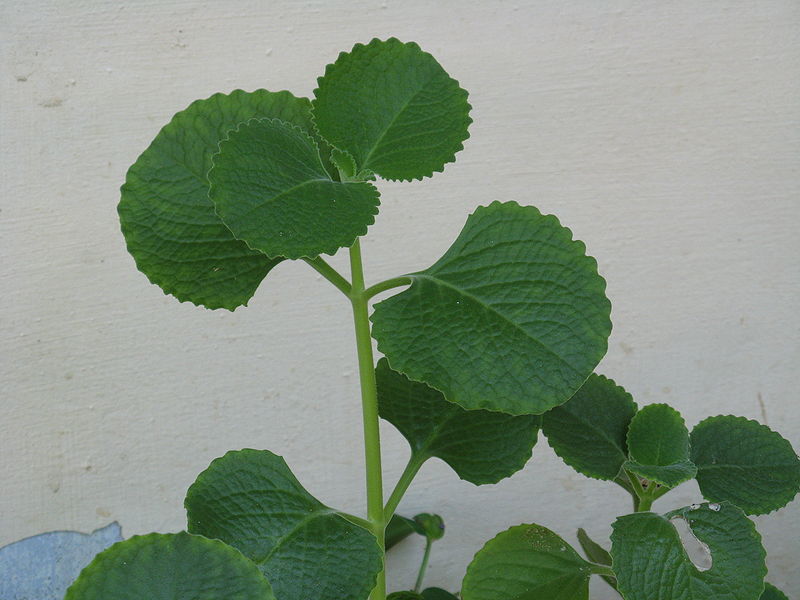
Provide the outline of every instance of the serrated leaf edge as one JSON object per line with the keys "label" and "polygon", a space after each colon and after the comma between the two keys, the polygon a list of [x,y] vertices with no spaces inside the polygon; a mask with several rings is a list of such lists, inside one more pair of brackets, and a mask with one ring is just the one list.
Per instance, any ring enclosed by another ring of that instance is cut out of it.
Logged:
{"label": "serrated leaf edge", "polygon": [[[425,51],[415,42],[404,42],[393,36],[385,40],[375,37],[366,44],[357,42],[349,51],[341,51],[333,63],[326,65],[324,73],[317,78],[317,87],[312,91],[311,110],[312,120],[317,135],[328,142],[330,146],[345,151],[335,146],[322,135],[316,122],[315,107],[315,100],[322,81],[340,60],[353,53],[356,49],[360,50],[369,46],[392,42],[396,42],[415,49],[434,60],[437,64],[441,64],[433,55]],[[468,91],[461,87],[460,82],[454,78],[445,70],[446,75],[465,93],[466,117],[465,127],[466,137],[459,141],[457,146],[453,153],[445,159],[441,166],[419,176],[407,178],[397,178],[385,177],[377,173],[383,180],[406,182],[418,181],[432,177],[434,173],[440,173],[444,171],[445,166],[456,161],[456,154],[464,149],[464,143],[470,138],[469,127],[474,121],[469,115],[473,107],[466,99],[469,95]],[[363,165],[357,165],[357,169],[363,170]]]}
{"label": "serrated leaf edge", "polygon": [[[317,257],[321,254],[334,255],[342,248],[347,248],[353,245],[357,239],[365,235],[368,231],[369,227],[375,223],[375,218],[379,211],[380,201],[380,193],[377,187],[366,181],[348,182],[335,181],[326,170],[317,141],[301,127],[277,118],[259,118],[255,117],[238,124],[236,128],[229,130],[226,136],[218,142],[218,150],[211,156],[212,166],[206,177],[210,178],[211,172],[217,167],[215,158],[221,154],[221,144],[230,141],[230,134],[240,132],[243,126],[248,126],[255,121],[262,122],[266,121],[277,122],[288,126],[307,138],[315,148],[320,165],[332,183],[343,185],[349,185],[362,184],[368,186],[374,194],[376,204],[368,222],[362,228],[358,228],[355,235],[343,246],[332,244],[324,248],[317,254],[304,253],[296,257],[272,256],[259,249],[252,246],[248,241],[238,237],[232,232],[236,239],[246,244],[249,249],[260,253],[268,258],[275,260],[281,259],[294,260],[312,259]],[[215,208],[215,215],[225,224],[218,212],[217,204],[212,197],[214,188],[220,186],[212,184],[209,179],[208,196]]]}

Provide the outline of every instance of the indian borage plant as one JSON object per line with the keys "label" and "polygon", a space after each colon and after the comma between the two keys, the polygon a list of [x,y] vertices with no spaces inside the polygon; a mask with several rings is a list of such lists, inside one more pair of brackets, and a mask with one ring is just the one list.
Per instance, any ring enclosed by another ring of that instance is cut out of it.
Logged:
{"label": "indian borage plant", "polygon": [[[153,599],[350,600],[385,599],[384,550],[413,530],[429,540],[415,590],[419,591],[431,542],[442,535],[440,518],[420,514],[413,522],[393,514],[423,462],[437,456],[475,485],[497,482],[525,466],[542,425],[558,453],[577,469],[582,454],[605,456],[604,471],[592,463],[581,472],[616,481],[633,493],[640,511],[678,480],[708,472],[717,503],[728,490],[732,472],[772,476],[766,465],[746,454],[742,463],[731,462],[727,482],[714,474],[718,447],[710,444],[700,459],[683,451],[680,416],[661,408],[639,411],[606,380],[591,373],[606,351],[611,309],[595,262],[556,218],[509,201],[477,208],[449,250],[428,269],[369,284],[363,274],[360,241],[379,210],[376,178],[413,181],[440,172],[462,147],[470,122],[467,95],[433,58],[414,44],[391,39],[356,46],[327,67],[310,102],[286,92],[236,91],[196,101],[167,124],[128,172],[118,210],[129,251],[148,278],[181,301],[231,310],[246,304],[269,271],[283,260],[303,261],[330,281],[352,305],[361,385],[367,491],[366,519],[324,506],[303,488],[280,457],[266,450],[237,450],[213,461],[187,492],[188,532],[135,536],[99,554],[67,592],[67,600],[145,597]],[[588,575],[593,572],[612,581],[626,598],[655,597],[640,570],[638,533],[617,549],[625,524],[645,517],[660,523],[650,542],[676,548],[670,522],[652,512],[638,512],[614,530],[613,563],[603,549],[583,538],[589,562],[561,545],[556,553],[542,550],[562,541],[546,529],[530,525],[500,535],[477,554],[462,588],[463,599],[552,598],[555,584],[562,599],[585,598]],[[378,422],[380,416],[396,426],[412,446],[409,462],[390,495],[384,500]],[[738,527],[760,548],[751,523],[732,504],[717,512],[704,506],[702,515],[712,524],[736,514]],[[753,551],[751,568],[759,581],[731,598],[756,600],[763,586],[763,552]],[[798,480],[797,456],[784,448],[777,455],[785,468],[785,502]],[[346,247],[350,255],[349,279],[321,257]],[[700,582],[686,598],[716,598],[717,586]],[[369,303],[377,294],[397,288],[406,288],[375,305],[370,318]],[[431,587],[421,593],[429,600],[454,596]],[[384,357],[375,365],[370,337],[374,337]],[[566,565],[564,587],[550,576]],[[733,427],[734,448],[748,435]],[[594,446],[585,428],[597,434],[606,445]],[[622,413],[604,409],[608,402],[620,402]],[[668,436],[661,434],[660,419],[670,426]],[[760,429],[752,444],[768,438]]]}

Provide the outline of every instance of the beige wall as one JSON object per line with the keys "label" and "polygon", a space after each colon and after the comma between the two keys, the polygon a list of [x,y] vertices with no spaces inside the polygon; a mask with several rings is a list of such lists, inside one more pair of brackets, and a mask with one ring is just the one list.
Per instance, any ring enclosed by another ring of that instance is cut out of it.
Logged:
{"label": "beige wall", "polygon": [[[418,42],[469,90],[475,122],[465,149],[445,173],[419,184],[382,184],[382,212],[364,247],[369,281],[429,266],[448,245],[476,205],[512,198],[559,215],[597,258],[613,304],[614,329],[601,371],[627,387],[641,404],[666,401],[681,410],[690,426],[709,414],[734,413],[765,421],[800,447],[800,412],[797,407],[800,186],[797,155],[800,150],[800,5],[796,2],[694,2],[280,1],[262,2],[126,1],[0,2],[2,181],[0,200],[0,334],[2,338],[0,444],[0,545],[49,529],[91,530],[116,518],[126,534],[183,528],[182,495],[197,473],[228,448],[265,447],[283,455],[305,485],[328,504],[357,512],[363,504],[359,412],[349,310],[336,291],[303,264],[281,264],[246,309],[214,313],[166,298],[136,270],[119,233],[115,207],[126,170],[175,111],[214,92],[263,87],[309,95],[325,65],[355,42],[393,35]],[[429,463],[401,506],[402,513],[434,509],[444,515],[450,530],[434,551],[428,583],[456,589],[470,556],[494,533],[515,523],[537,521],[572,539],[577,525],[606,537],[612,519],[630,508],[621,491],[572,473],[541,440],[527,469],[499,485],[480,488],[461,482],[440,463]],[[796,543],[800,536],[800,502],[758,521],[770,555],[770,580],[797,594]],[[385,427],[386,485],[392,485],[407,457],[404,440]],[[404,548],[389,565],[394,588],[411,584],[420,548]],[[655,506],[666,509],[698,500],[695,485],[685,485]],[[593,598],[611,598],[600,584]]]}

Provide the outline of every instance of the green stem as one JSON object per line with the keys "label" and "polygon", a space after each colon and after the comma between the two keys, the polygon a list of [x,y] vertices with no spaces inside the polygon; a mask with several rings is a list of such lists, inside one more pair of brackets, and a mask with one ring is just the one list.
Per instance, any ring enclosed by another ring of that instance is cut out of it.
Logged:
{"label": "green stem", "polygon": [[312,259],[308,258],[304,259],[308,264],[329,281],[343,293],[347,296],[350,297],[352,290],[351,284],[322,258],[318,256],[318,257]]}
{"label": "green stem", "polygon": [[[365,292],[360,243],[357,239],[350,249],[350,260],[352,279],[352,288],[349,294],[353,311],[362,401],[362,408],[364,435],[367,504],[368,519],[380,548],[384,548],[384,533],[386,522],[384,517],[379,422],[375,370],[368,311],[368,299]],[[376,585],[370,596],[371,600],[384,600],[386,595],[385,573],[383,569],[378,575]]]}
{"label": "green stem", "polygon": [[616,576],[614,572],[611,567],[594,563],[589,563],[590,565],[591,572],[598,575],[615,578]]}
{"label": "green stem", "polygon": [[407,276],[402,276],[389,279],[378,283],[366,289],[364,293],[367,298],[371,298],[376,295],[384,291],[394,288],[409,285],[412,283],[412,279]]}
{"label": "green stem", "polygon": [[649,496],[644,497],[640,498],[639,506],[637,512],[645,512],[650,511],[653,502],[653,498]]}
{"label": "green stem", "polygon": [[422,561],[418,575],[415,583],[414,590],[415,593],[419,593],[422,586],[422,584],[429,560],[430,556],[431,549],[433,541],[430,537],[426,537],[426,545]]}
{"label": "green stem", "polygon": [[422,465],[426,459],[417,455],[413,452],[402,474],[390,496],[384,508],[384,517],[387,523],[394,514],[399,503],[405,493]]}

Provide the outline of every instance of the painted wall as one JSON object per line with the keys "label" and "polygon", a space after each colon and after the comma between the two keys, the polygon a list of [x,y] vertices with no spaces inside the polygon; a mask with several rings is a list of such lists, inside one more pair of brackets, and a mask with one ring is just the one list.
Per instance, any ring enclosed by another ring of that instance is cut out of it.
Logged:
{"label": "painted wall", "polygon": [[[382,212],[363,248],[370,281],[429,266],[448,246],[475,205],[512,198],[558,215],[598,260],[613,306],[614,329],[601,371],[627,387],[640,404],[667,401],[681,410],[690,427],[707,415],[731,412],[767,422],[800,448],[800,413],[797,402],[800,183],[797,160],[800,149],[800,5],[796,2],[601,2],[243,1],[77,1],[0,3],[0,132],[2,146],[0,214],[0,334],[2,338],[0,444],[0,545],[39,532],[62,528],[89,531],[116,518],[127,535],[184,527],[183,494],[197,473],[229,448],[262,447],[281,453],[310,491],[331,505],[357,511],[364,503],[357,381],[349,310],[335,290],[303,264],[282,264],[269,276],[247,309],[217,313],[179,303],[148,283],[125,250],[115,214],[119,187],[129,166],[173,113],[213,92],[264,87],[309,95],[325,65],[355,42],[393,35],[422,44],[469,91],[475,122],[465,149],[445,173],[418,184],[381,183]],[[537,521],[572,539],[578,525],[603,539],[614,517],[630,509],[621,490],[572,473],[541,440],[527,469],[498,485],[478,488],[460,481],[442,463],[430,462],[400,507],[403,513],[438,510],[450,527],[434,552],[427,582],[456,589],[468,561],[485,540],[514,523]],[[800,592],[795,543],[800,537],[800,501],[758,522],[770,553],[770,580],[789,591]],[[407,457],[405,442],[388,426],[384,429],[386,486],[392,485]],[[395,588],[412,583],[420,549],[410,544],[388,565]],[[664,510],[698,500],[693,483],[662,499]],[[611,598],[600,582],[592,597]]]}

